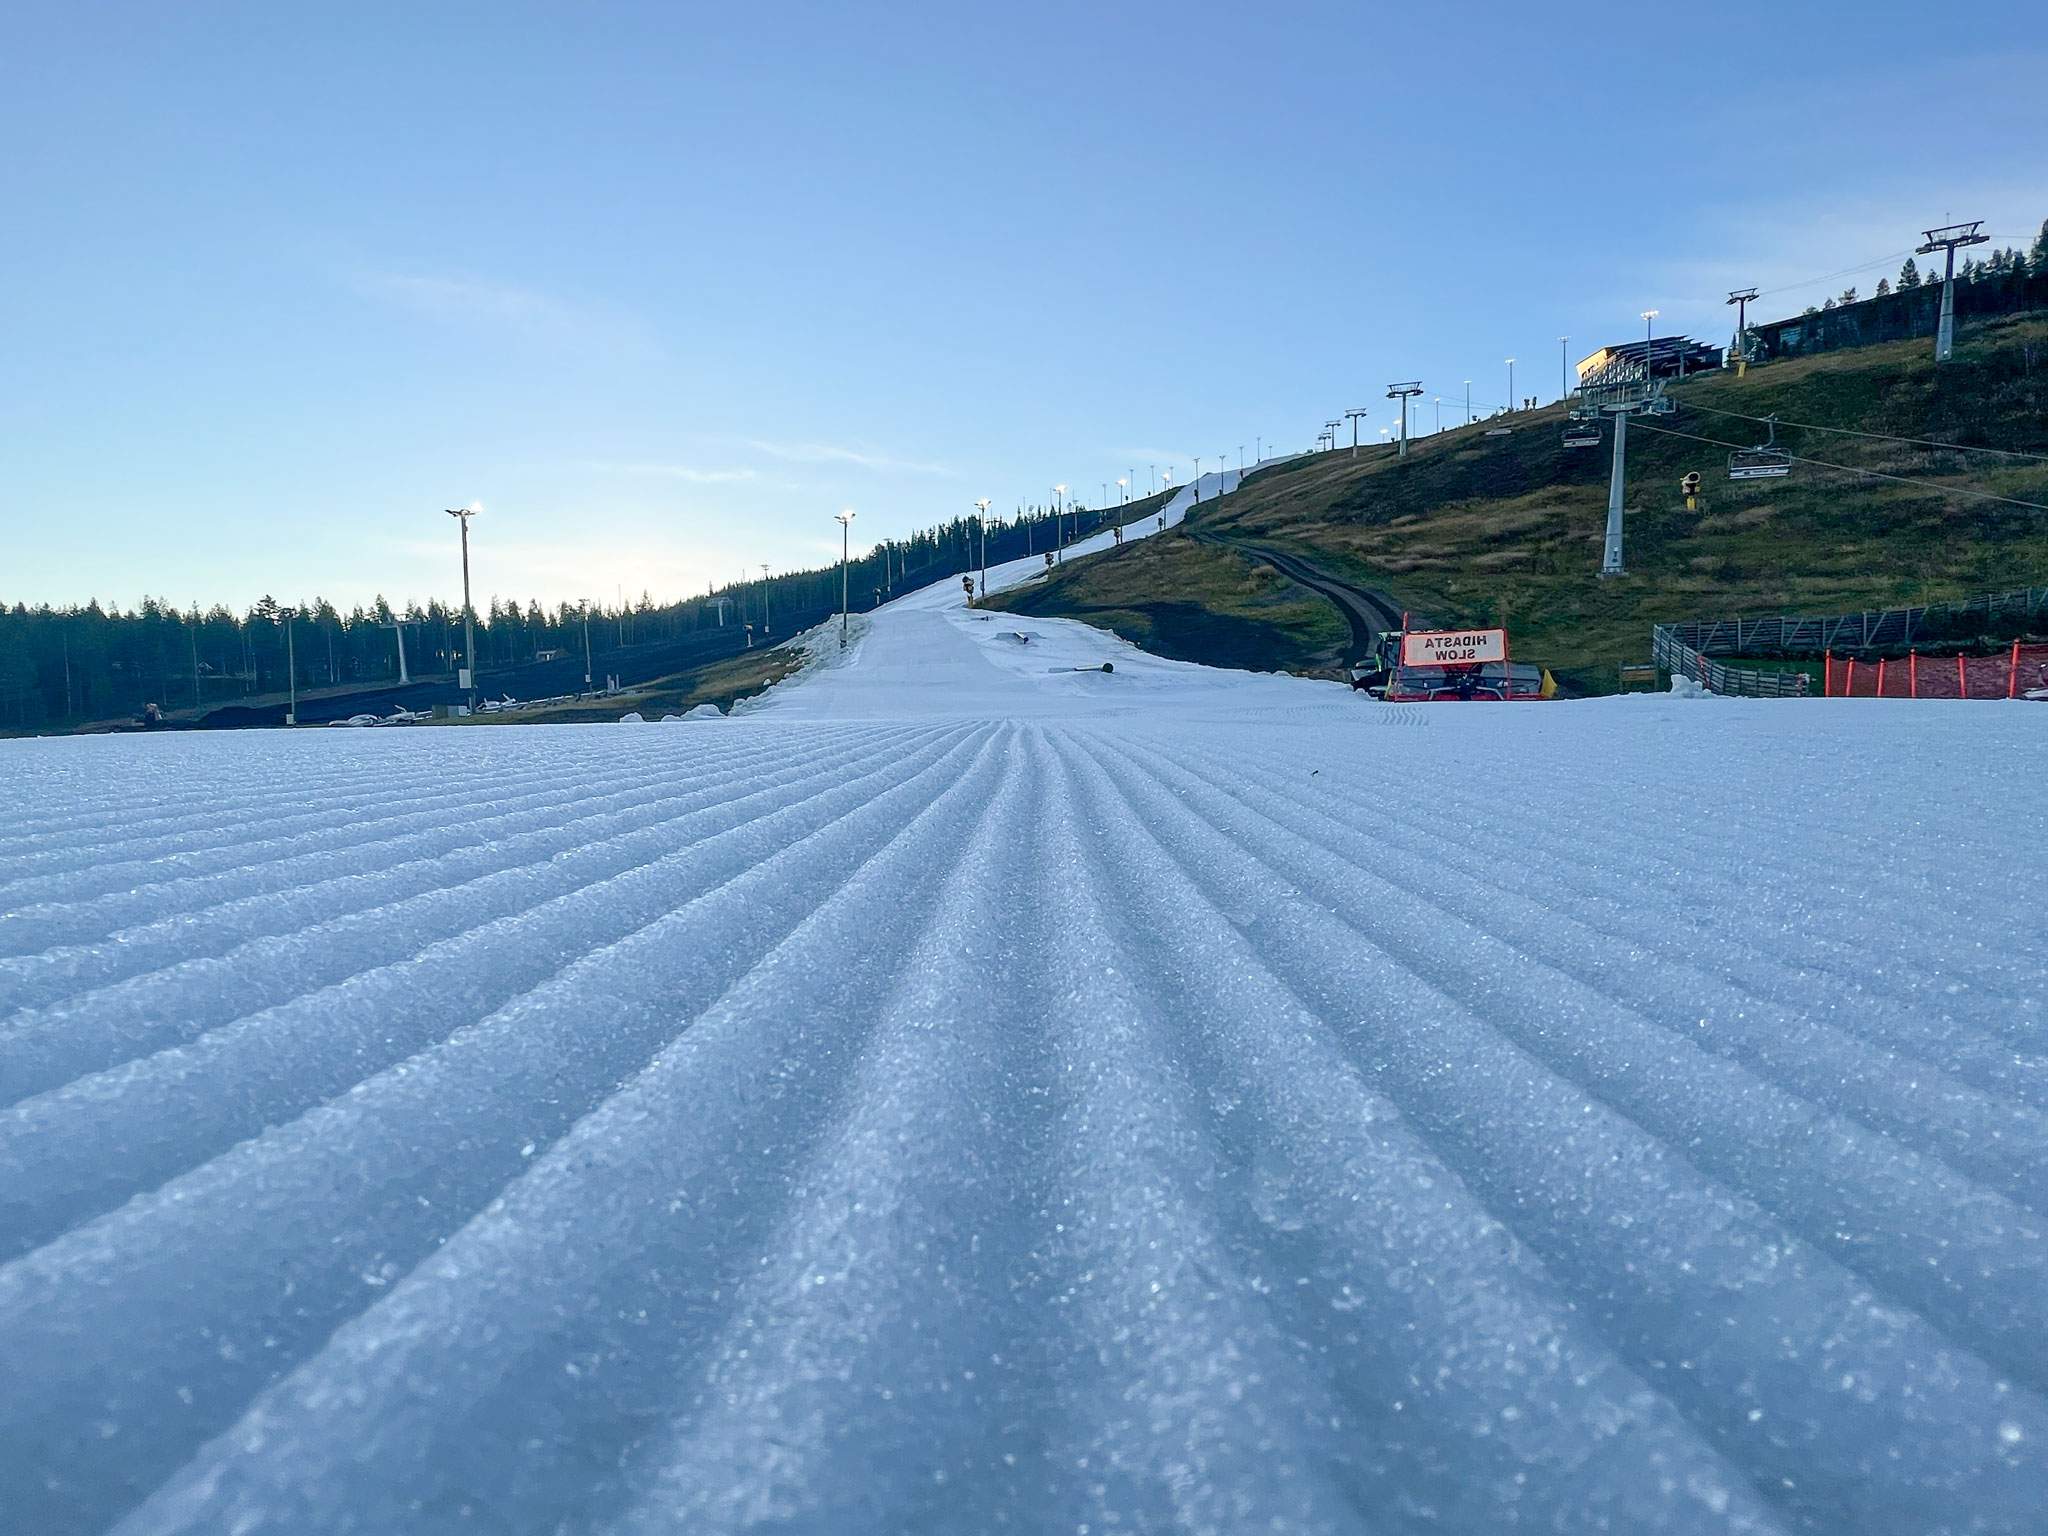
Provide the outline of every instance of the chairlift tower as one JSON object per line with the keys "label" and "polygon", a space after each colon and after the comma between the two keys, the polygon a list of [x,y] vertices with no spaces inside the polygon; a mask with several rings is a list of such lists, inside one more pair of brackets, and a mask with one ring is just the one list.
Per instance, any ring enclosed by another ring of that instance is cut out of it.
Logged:
{"label": "chairlift tower", "polygon": [[1353,408],[1345,410],[1344,416],[1352,423],[1353,440],[1351,451],[1351,457],[1356,458],[1358,450],[1358,432],[1359,422],[1369,413],[1363,408]]}
{"label": "chairlift tower", "polygon": [[1341,424],[1340,419],[1332,419],[1324,421],[1324,434],[1328,439],[1331,452],[1334,450]]}
{"label": "chairlift tower", "polygon": [[1627,422],[1630,416],[1668,414],[1674,406],[1650,375],[1647,352],[1639,374],[1634,368],[1615,369],[1582,384],[1579,392],[1583,411],[1613,419],[1612,463],[1601,578],[1624,575],[1624,509]]}
{"label": "chairlift tower", "polygon": [[1758,290],[1754,286],[1729,292],[1726,303],[1738,307],[1738,316],[1735,334],[1734,355],[1738,379],[1746,374],[1746,303],[1758,297]]}
{"label": "chairlift tower", "polygon": [[1924,243],[1916,249],[1916,254],[1931,254],[1939,250],[1945,253],[1945,269],[1936,344],[1935,359],[1939,364],[1952,358],[1954,326],[1954,285],[1955,271],[1954,252],[1959,247],[1987,243],[1990,237],[1981,232],[1981,220],[1923,231]]}
{"label": "chairlift tower", "polygon": [[1400,407],[1400,421],[1397,456],[1406,457],[1408,450],[1408,400],[1423,393],[1423,385],[1418,381],[1408,381],[1388,385],[1387,398],[1399,399]]}

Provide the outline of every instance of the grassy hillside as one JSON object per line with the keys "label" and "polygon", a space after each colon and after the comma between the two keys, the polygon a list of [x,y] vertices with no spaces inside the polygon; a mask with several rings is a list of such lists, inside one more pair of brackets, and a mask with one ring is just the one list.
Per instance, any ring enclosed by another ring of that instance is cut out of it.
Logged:
{"label": "grassy hillside", "polygon": [[1262,565],[1237,554],[1173,534],[1143,539],[1097,556],[1065,562],[1052,575],[990,598],[989,606],[1026,614],[1074,617],[1112,631],[1156,654],[1251,670],[1333,671],[1348,630],[1335,608]]}
{"label": "grassy hillside", "polygon": [[[1954,362],[1937,369],[1925,340],[1840,352],[1693,380],[1672,390],[1679,412],[1629,432],[1625,577],[1599,580],[1610,450],[1562,448],[1560,407],[1510,418],[1511,435],[1490,439],[1475,425],[1419,442],[1404,463],[1383,452],[1353,460],[1340,450],[1258,473],[1239,492],[1202,507],[1191,524],[1311,556],[1317,565],[1442,623],[1506,621],[1519,657],[1549,663],[1584,689],[1612,688],[1616,663],[1648,659],[1651,623],[1662,619],[1778,611],[1830,613],[2048,582],[2048,515],[1949,494],[1960,486],[2048,504],[2048,463],[1930,450],[1780,427],[1778,443],[1794,453],[1916,478],[1911,486],[1803,465],[1782,481],[1729,482],[1726,448],[1669,434],[1676,431],[1743,447],[1761,439],[1761,428],[1712,410],[2048,453],[2048,318],[2021,317],[1965,330]],[[1093,601],[1132,610],[1197,600],[1223,589],[1207,561],[1140,546]],[[1689,470],[1700,471],[1706,491],[1699,511],[1685,511],[1678,481]],[[1037,611],[1091,614],[1050,604],[1087,579],[1078,566],[1066,589],[1053,588]],[[1274,658],[1290,667],[1316,664],[1306,649]]]}

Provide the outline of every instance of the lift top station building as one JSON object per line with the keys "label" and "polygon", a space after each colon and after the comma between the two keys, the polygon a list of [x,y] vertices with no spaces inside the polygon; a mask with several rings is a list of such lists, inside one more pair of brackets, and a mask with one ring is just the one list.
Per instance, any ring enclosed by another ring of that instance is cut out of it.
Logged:
{"label": "lift top station building", "polygon": [[1700,343],[1687,336],[1668,336],[1603,346],[1575,364],[1578,381],[1582,386],[1606,374],[1618,363],[1640,371],[1647,353],[1649,361],[1648,375],[1653,378],[1678,378],[1722,368],[1725,349]]}

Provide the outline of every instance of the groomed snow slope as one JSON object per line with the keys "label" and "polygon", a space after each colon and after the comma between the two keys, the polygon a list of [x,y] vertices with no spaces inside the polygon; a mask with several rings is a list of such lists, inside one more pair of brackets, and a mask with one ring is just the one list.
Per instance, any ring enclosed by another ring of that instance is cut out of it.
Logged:
{"label": "groomed snow slope", "polygon": [[[877,614],[852,649],[736,719],[673,725],[194,735],[0,744],[0,1527],[13,1533],[1250,1531],[2039,1532],[2048,1505],[2048,1084],[2043,1078],[2044,712],[2021,705],[1620,700],[1581,706],[1380,709],[1340,688],[1158,662],[1070,624],[971,615],[934,593]],[[1109,657],[1114,674],[1047,671]]]}

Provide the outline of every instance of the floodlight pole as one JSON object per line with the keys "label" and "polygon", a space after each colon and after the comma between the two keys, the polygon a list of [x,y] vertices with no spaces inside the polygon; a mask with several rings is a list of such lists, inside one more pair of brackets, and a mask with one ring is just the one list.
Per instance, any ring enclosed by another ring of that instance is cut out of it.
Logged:
{"label": "floodlight pole", "polygon": [[1398,399],[1400,403],[1400,427],[1397,457],[1406,457],[1408,450],[1408,428],[1407,419],[1409,398],[1424,393],[1419,380],[1388,385],[1387,397]]}
{"label": "floodlight pole", "polygon": [[1954,332],[1954,297],[1955,251],[1958,247],[1986,243],[1990,238],[1980,232],[1982,220],[1924,231],[1924,243],[1916,249],[1916,254],[1931,254],[1938,250],[1944,251],[1946,263],[1937,334],[1935,360],[1943,363],[1952,359]]}
{"label": "floodlight pole", "polygon": [[479,502],[473,502],[463,508],[446,510],[460,524],[464,599],[464,624],[465,636],[464,665],[458,675],[467,674],[467,705],[473,714],[475,708],[477,676],[467,534],[470,518],[482,510]]}
{"label": "floodlight pole", "polygon": [[762,563],[761,567],[763,575],[763,598],[762,609],[763,613],[762,632],[765,639],[773,632],[770,620],[769,563]]}
{"label": "floodlight pole", "polygon": [[1465,396],[1465,412],[1468,426],[1473,421],[1470,393],[1472,381],[1468,380],[1463,381]]}
{"label": "floodlight pole", "polygon": [[[585,643],[586,658],[584,682],[586,695],[592,689],[592,654],[589,624],[589,601],[586,597],[581,603],[583,636]],[[720,623],[722,628],[723,620],[723,605],[721,599],[720,614]]]}
{"label": "floodlight pole", "polygon": [[1356,459],[1359,445],[1359,422],[1369,413],[1363,408],[1352,408],[1345,411],[1345,417],[1351,421],[1353,436],[1351,451],[1351,456]]}
{"label": "floodlight pole", "polygon": [[1568,382],[1569,373],[1568,366],[1568,336],[1561,336],[1558,338],[1560,345],[1560,403],[1568,399],[1570,392]]}
{"label": "floodlight pole", "polygon": [[1646,390],[1652,377],[1652,326],[1655,318],[1661,313],[1655,308],[1640,312],[1645,321],[1646,340],[1644,362],[1644,379]]}
{"label": "floodlight pole", "polygon": [[1746,373],[1746,303],[1758,296],[1758,291],[1754,286],[1742,289],[1730,291],[1726,303],[1738,307],[1738,316],[1735,337],[1735,357],[1737,377],[1743,377]]}
{"label": "floodlight pole", "polygon": [[841,649],[846,646],[848,634],[848,564],[850,525],[856,513],[848,507],[834,517],[842,526],[842,622],[840,640]]}
{"label": "floodlight pole", "polygon": [[980,587],[979,596],[985,600],[987,593],[986,587],[987,575],[986,548],[986,518],[991,499],[983,498],[974,502],[977,509],[977,531],[979,536],[980,570]]}
{"label": "floodlight pole", "polygon": [[1519,409],[1520,403],[1515,394],[1514,381],[1514,368],[1517,360],[1512,356],[1505,360],[1507,368],[1509,410],[1513,412]]}
{"label": "floodlight pole", "polygon": [[296,673],[293,625],[295,610],[286,606],[278,611],[287,634],[288,654],[288,710],[285,724],[289,726],[296,725]]}

